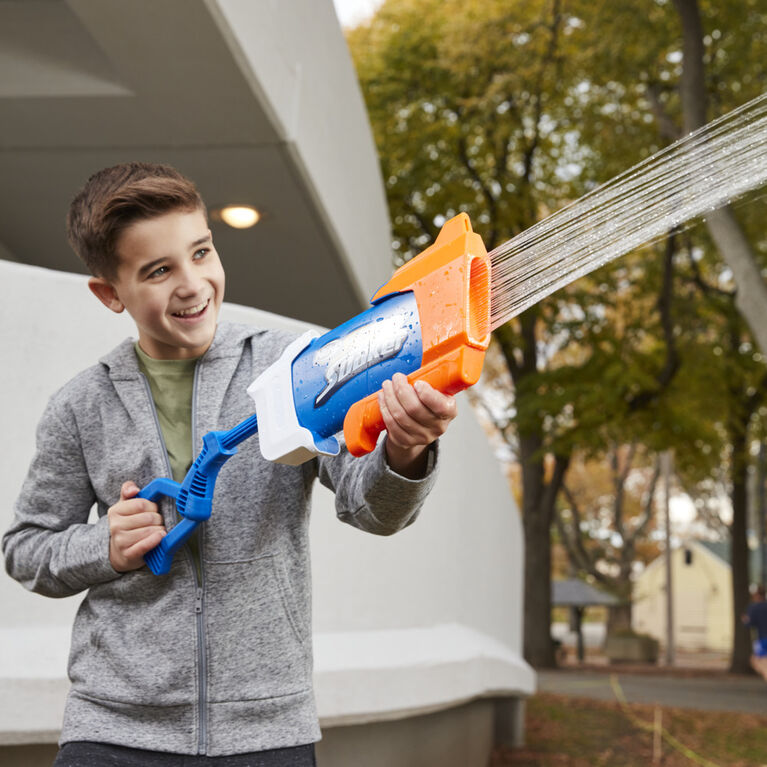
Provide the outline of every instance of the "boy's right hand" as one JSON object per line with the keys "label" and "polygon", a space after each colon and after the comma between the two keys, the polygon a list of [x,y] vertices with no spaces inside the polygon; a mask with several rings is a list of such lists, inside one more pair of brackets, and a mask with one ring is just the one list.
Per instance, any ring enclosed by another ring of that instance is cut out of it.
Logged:
{"label": "boy's right hand", "polygon": [[133,481],[126,481],[121,488],[120,500],[108,509],[110,536],[109,556],[112,567],[119,573],[141,568],[145,563],[143,558],[145,554],[157,546],[166,534],[162,518],[158,511],[157,504],[146,499],[134,497],[141,491]]}

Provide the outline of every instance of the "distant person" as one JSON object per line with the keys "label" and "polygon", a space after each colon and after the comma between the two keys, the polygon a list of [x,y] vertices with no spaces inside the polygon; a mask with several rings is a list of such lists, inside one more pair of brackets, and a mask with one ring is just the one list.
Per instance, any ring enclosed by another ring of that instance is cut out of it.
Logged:
{"label": "distant person", "polygon": [[757,632],[753,643],[752,665],[767,681],[767,593],[764,585],[760,584],[753,595],[752,602],[743,618],[745,624]]}

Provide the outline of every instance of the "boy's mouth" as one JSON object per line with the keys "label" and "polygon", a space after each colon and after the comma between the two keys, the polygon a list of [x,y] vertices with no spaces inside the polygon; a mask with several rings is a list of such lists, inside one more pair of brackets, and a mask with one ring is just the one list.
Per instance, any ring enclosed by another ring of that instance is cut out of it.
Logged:
{"label": "boy's mouth", "polygon": [[210,299],[206,299],[206,300],[194,306],[184,309],[172,313],[172,316],[185,319],[193,319],[202,315],[205,311],[210,303]]}

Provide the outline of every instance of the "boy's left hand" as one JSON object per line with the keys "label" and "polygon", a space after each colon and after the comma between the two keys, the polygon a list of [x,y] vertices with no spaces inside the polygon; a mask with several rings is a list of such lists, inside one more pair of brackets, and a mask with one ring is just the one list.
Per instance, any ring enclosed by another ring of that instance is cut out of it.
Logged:
{"label": "boy's left hand", "polygon": [[440,392],[424,381],[417,381],[413,387],[403,373],[396,373],[391,381],[385,381],[379,396],[379,404],[388,435],[386,442],[386,454],[389,465],[396,472],[412,479],[422,477],[426,470],[428,446],[442,435],[456,415],[457,409],[455,398]]}

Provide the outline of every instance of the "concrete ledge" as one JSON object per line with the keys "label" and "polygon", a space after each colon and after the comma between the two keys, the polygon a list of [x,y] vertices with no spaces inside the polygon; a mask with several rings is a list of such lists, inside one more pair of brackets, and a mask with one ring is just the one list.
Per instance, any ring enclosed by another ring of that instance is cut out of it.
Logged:
{"label": "concrete ledge", "polygon": [[477,767],[487,765],[494,745],[493,738],[494,702],[489,699],[483,699],[434,713],[397,720],[324,729],[322,739],[317,745],[317,762],[320,767]]}
{"label": "concrete ledge", "polygon": [[488,697],[526,697],[535,691],[535,673],[520,656],[503,643],[466,626],[450,624],[427,628],[315,634],[315,686],[321,725],[328,727],[392,720],[430,713],[452,707],[474,699]]}
{"label": "concrete ledge", "polygon": [[[523,698],[535,692],[535,674],[519,655],[499,641],[470,628],[453,624],[429,628],[329,633],[315,634],[315,685],[320,722],[323,729],[404,719],[449,709],[479,698]],[[69,644],[69,627],[0,629],[0,745],[55,743],[58,739],[69,682],[65,673]]]}
{"label": "concrete ledge", "polygon": [[65,672],[70,641],[70,627],[51,626],[19,629],[0,629],[0,745],[54,743],[58,740],[69,683]]}
{"label": "concrete ledge", "polygon": [[58,741],[63,715],[64,705],[69,685],[67,678],[54,680],[48,679],[35,679],[0,679],[0,746],[30,744],[50,744]]}

